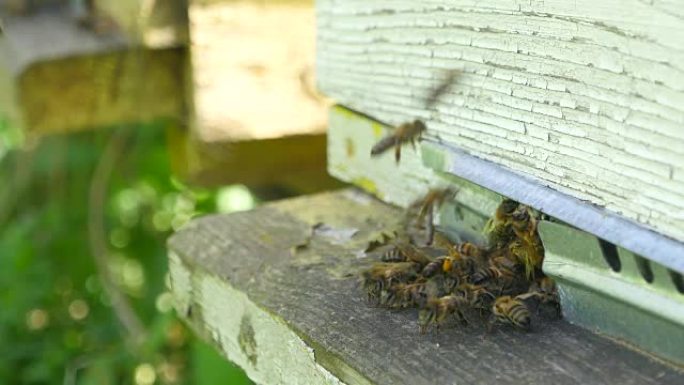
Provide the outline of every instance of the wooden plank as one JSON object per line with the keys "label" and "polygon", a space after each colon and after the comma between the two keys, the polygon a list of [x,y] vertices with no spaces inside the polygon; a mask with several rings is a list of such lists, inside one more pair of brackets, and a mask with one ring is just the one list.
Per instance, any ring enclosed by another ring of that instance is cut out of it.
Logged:
{"label": "wooden plank", "polygon": [[189,132],[176,132],[172,146],[176,173],[193,185],[212,186],[240,183],[262,191],[273,188],[285,193],[294,195],[341,187],[340,183],[326,173],[326,143],[325,132],[328,101],[316,93],[313,77],[315,32],[313,2],[306,0],[266,3],[256,1],[193,3],[190,8],[196,122]]}
{"label": "wooden plank", "polygon": [[187,182],[195,186],[214,187],[229,184],[244,184],[252,188],[275,188],[289,190],[290,193],[304,194],[343,186],[340,182],[328,175],[326,168],[326,138],[325,134],[311,135],[292,135],[269,139],[206,142],[190,137],[184,129],[176,129],[171,132],[169,144],[174,172]]}
{"label": "wooden plank", "polygon": [[299,0],[285,2],[240,1],[209,4],[191,4],[190,12],[197,121],[196,136],[204,142],[262,140],[288,136],[321,134],[325,132],[327,102],[316,92],[313,77],[315,57],[315,14],[312,2]]}
{"label": "wooden plank", "polygon": [[[361,254],[368,241],[377,237],[379,231],[396,228],[401,217],[399,210],[351,189],[270,204],[249,212],[207,217],[193,221],[169,240],[171,287],[175,297],[177,311],[202,335],[213,343],[230,359],[245,369],[256,383],[431,384],[435,383],[566,384],[677,384],[684,378],[681,372],[616,343],[559,320],[538,320],[532,333],[522,333],[504,327],[486,335],[482,325],[472,321],[470,326],[445,329],[422,336],[417,331],[415,310],[395,312],[366,306],[357,284],[359,271],[370,264]],[[289,249],[304,242],[312,233],[312,225],[321,222],[327,225],[328,231],[314,233],[307,249],[294,254]]]}
{"label": "wooden plank", "polygon": [[187,62],[188,57],[186,48],[172,44],[159,49],[148,49],[130,44],[125,36],[115,31],[102,35],[78,26],[72,16],[59,8],[20,16],[7,17],[2,15],[5,31],[0,37],[0,98],[0,115],[9,120],[10,125],[25,130],[29,136],[164,119],[185,121],[189,103]]}
{"label": "wooden plank", "polygon": [[[684,20],[679,13],[671,12],[675,3],[645,2],[637,0],[519,1],[473,0],[415,2],[318,0],[317,5],[318,27],[318,73],[320,89],[343,105],[392,125],[416,118],[427,121],[428,137],[461,148],[473,155],[510,168],[556,190],[601,207],[681,241],[684,237],[684,106]],[[443,78],[445,69],[461,71],[451,88],[429,109],[424,100]]]}

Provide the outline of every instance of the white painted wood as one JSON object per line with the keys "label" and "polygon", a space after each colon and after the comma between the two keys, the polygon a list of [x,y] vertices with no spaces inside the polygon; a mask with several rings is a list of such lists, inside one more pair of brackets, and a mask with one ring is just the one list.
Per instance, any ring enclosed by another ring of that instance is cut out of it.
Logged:
{"label": "white painted wood", "polygon": [[172,251],[169,256],[169,269],[176,310],[191,322],[193,317],[188,315],[190,306],[194,306],[194,313],[201,312],[202,316],[201,322],[192,324],[195,331],[218,346],[226,358],[243,368],[250,378],[258,384],[310,384],[345,385],[341,381],[316,362],[313,350],[282,321],[261,309],[250,300],[245,293],[232,288],[230,283],[198,268],[191,269]]}
{"label": "white painted wood", "polygon": [[[459,147],[474,155],[533,177],[549,187],[602,207],[684,242],[684,1],[597,0],[505,1],[497,0],[403,1],[319,0],[317,4],[318,30],[318,76],[321,89],[342,104],[393,125],[418,117],[428,122],[428,136]],[[463,72],[432,108],[425,107],[425,98],[450,68]]]}

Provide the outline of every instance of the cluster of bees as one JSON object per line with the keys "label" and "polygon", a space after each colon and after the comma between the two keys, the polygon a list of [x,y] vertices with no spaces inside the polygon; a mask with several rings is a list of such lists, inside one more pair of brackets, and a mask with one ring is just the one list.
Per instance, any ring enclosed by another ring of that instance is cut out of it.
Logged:
{"label": "cluster of bees", "polygon": [[451,189],[431,190],[425,198],[417,202],[408,209],[403,228],[391,236],[383,235],[382,239],[369,243],[366,254],[381,259],[362,273],[362,287],[369,304],[390,309],[419,308],[418,324],[420,333],[424,333],[432,327],[438,328],[451,318],[465,325],[469,322],[465,314],[478,313],[488,319],[488,330],[496,323],[509,324],[523,330],[531,330],[531,305],[552,304],[559,312],[557,295],[553,281],[540,271],[544,250],[536,231],[537,215],[533,210],[512,200],[504,200],[484,229],[490,244],[486,247],[467,242],[455,243],[444,233],[434,228],[431,212],[456,192]]}
{"label": "cluster of bees", "polygon": [[[560,315],[559,303],[554,283],[540,271],[545,251],[537,232],[538,213],[526,206],[509,199],[504,199],[484,229],[489,244],[483,246],[468,242],[454,243],[444,232],[436,231],[433,221],[433,211],[456,195],[457,191],[451,188],[432,190],[422,199],[415,202],[407,211],[402,229],[391,236],[383,235],[382,239],[371,242],[366,250],[366,255],[379,257],[380,261],[362,272],[362,287],[369,304],[392,309],[419,308],[418,324],[420,333],[424,333],[432,327],[437,328],[451,318],[463,324],[469,323],[466,314],[477,313],[488,319],[488,329],[497,323],[509,324],[523,330],[530,330],[532,323],[530,304],[535,301],[538,309],[541,304],[551,304]],[[392,133],[378,141],[370,150],[373,158],[394,147],[396,163],[400,161],[402,146],[410,143],[413,147],[427,129],[426,124],[419,119],[396,126]],[[430,108],[451,85],[459,72],[448,71],[444,80],[426,97],[426,107]]]}

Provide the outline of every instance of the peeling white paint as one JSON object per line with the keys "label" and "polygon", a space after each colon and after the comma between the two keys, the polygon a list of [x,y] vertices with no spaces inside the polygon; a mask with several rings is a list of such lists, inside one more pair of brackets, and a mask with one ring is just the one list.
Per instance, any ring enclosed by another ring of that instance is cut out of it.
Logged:
{"label": "peeling white paint", "polygon": [[[280,385],[299,384],[345,385],[341,381],[316,361],[314,351],[281,320],[259,308],[242,292],[235,289],[226,281],[218,278],[196,267],[191,271],[174,252],[169,254],[169,267],[171,279],[171,290],[174,296],[177,311],[185,315],[189,305],[198,307],[194,314],[200,318],[194,326],[199,327],[213,339],[213,344],[231,361],[242,368],[255,383]],[[249,352],[255,355],[250,359],[240,344],[241,326],[245,319],[249,320],[253,335],[253,345]]]}
{"label": "peeling white paint", "polygon": [[[345,0],[318,0],[318,77],[321,89],[340,103],[393,125],[418,117],[427,120],[428,135],[462,148],[474,155],[536,178],[542,183],[567,194],[597,204],[684,242],[684,220],[674,214],[684,211],[684,35],[684,2],[650,3],[634,0],[527,1],[471,0],[409,2]],[[438,84],[443,69],[460,69],[463,73],[430,111],[426,110],[423,98]]]}

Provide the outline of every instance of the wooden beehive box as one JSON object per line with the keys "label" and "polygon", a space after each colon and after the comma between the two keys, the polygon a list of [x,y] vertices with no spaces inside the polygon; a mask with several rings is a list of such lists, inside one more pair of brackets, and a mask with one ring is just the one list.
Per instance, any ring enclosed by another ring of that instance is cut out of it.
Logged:
{"label": "wooden beehive box", "polygon": [[[603,1],[524,1],[376,2],[319,0],[318,5],[318,71],[321,89],[346,107],[393,125],[418,117],[428,123],[428,140],[463,149],[468,154],[490,161],[562,193],[615,214],[677,240],[684,241],[684,49],[684,8],[677,2]],[[444,69],[461,71],[450,88],[431,109],[425,108],[425,97],[444,77]]]}
{"label": "wooden beehive box", "polygon": [[[405,207],[433,186],[451,184],[459,187],[454,204],[440,210],[439,223],[456,230],[463,239],[476,239],[504,195],[540,210],[553,219],[539,226],[546,251],[544,270],[559,282],[565,320],[544,324],[528,336],[503,331],[493,336],[460,329],[425,337],[417,335],[411,315],[367,308],[355,291],[365,245],[380,232],[395,227],[401,212],[357,192],[348,191],[275,203],[249,213],[197,220],[170,240],[171,281],[178,309],[195,329],[212,341],[259,383],[594,383],[678,383],[682,372],[584,329],[589,328],[620,338],[682,365],[684,310],[684,91],[684,3],[629,1],[395,1],[317,0],[317,74],[320,89],[339,104],[330,110],[328,133],[328,171],[337,178],[352,183],[385,202]],[[424,121],[428,128],[416,151],[406,145],[398,165],[392,153],[371,159],[370,148],[396,125],[416,119]],[[426,102],[450,72],[457,74],[434,102]],[[311,247],[300,254],[290,250],[307,241]],[[332,229],[317,233],[312,227],[321,221]]]}
{"label": "wooden beehive box", "polygon": [[10,6],[10,2],[0,4],[0,18],[3,30],[0,34],[0,125],[19,132],[18,136],[30,139],[43,135],[146,122],[173,121],[175,125],[186,123],[191,98],[187,43],[188,39],[187,4],[185,0],[158,2],[98,0],[94,2],[100,26],[86,25],[70,5],[81,2],[51,1],[20,1],[11,3],[24,4],[25,9],[20,12]]}
{"label": "wooden beehive box", "polygon": [[[329,131],[329,171],[338,178],[355,183],[389,202],[405,206],[429,186],[448,182],[463,185],[457,200],[465,207],[443,217],[444,224],[457,222],[472,234],[482,228],[468,210],[490,217],[499,198],[493,192],[535,207],[563,224],[545,223],[539,228],[547,250],[546,272],[559,280],[566,317],[569,321],[624,339],[682,363],[682,327],[684,320],[684,231],[684,76],[681,58],[684,39],[683,4],[645,3],[639,1],[535,2],[467,1],[418,3],[335,1],[318,1],[318,73],[321,90],[346,108],[332,110]],[[418,118],[426,122],[428,129],[419,152],[405,151],[407,158],[397,169],[391,154],[380,160],[368,157],[370,146],[388,131],[378,121],[392,126]],[[434,89],[448,88],[433,101]]]}

